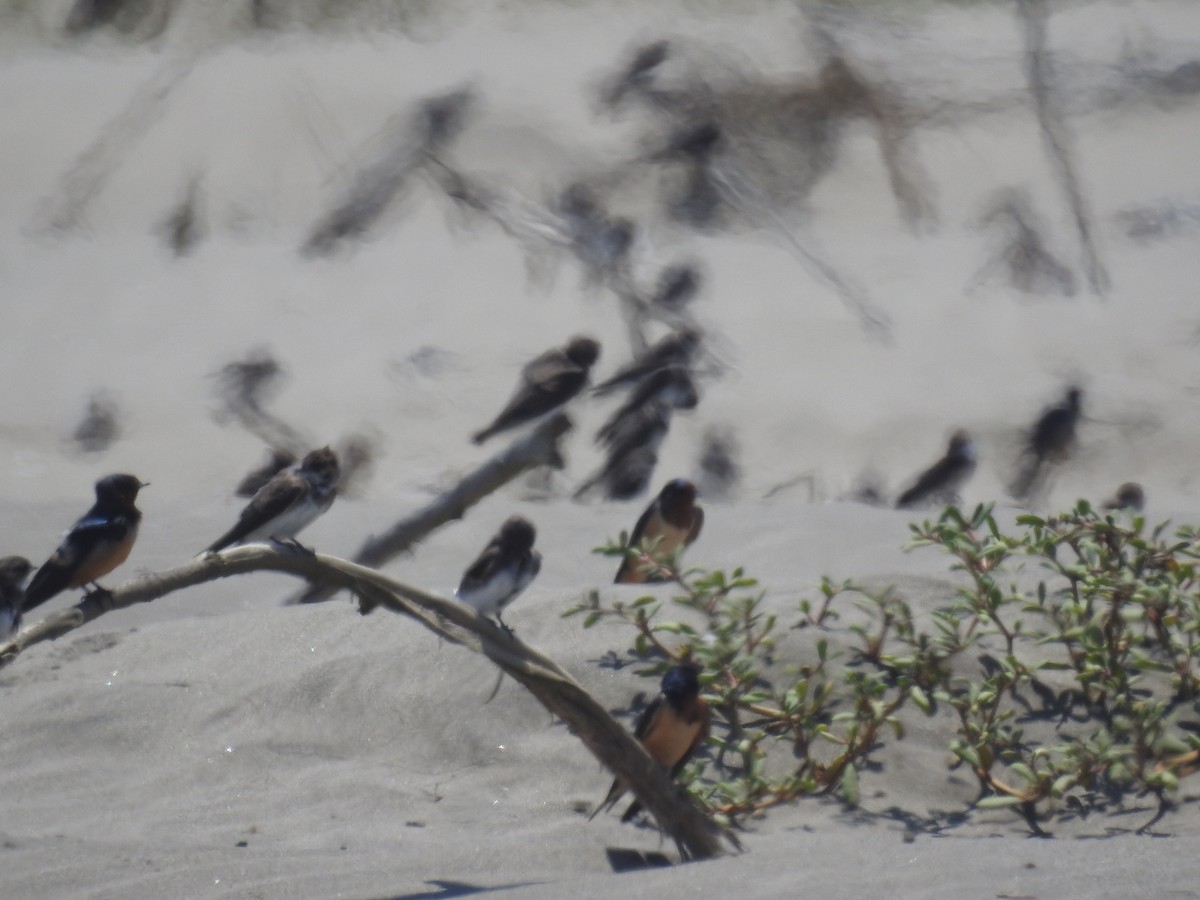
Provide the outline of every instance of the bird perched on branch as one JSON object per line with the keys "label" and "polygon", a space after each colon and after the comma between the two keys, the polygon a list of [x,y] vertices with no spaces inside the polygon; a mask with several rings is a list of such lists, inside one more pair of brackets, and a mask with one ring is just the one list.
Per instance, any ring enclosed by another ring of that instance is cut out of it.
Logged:
{"label": "bird perched on branch", "polygon": [[958,491],[974,472],[976,465],[976,456],[974,444],[967,432],[960,429],[953,433],[944,456],[919,476],[913,485],[901,494],[896,504],[897,508],[907,508],[932,502],[956,502]]}
{"label": "bird perched on branch", "polygon": [[475,444],[481,444],[493,435],[533,420],[554,411],[578,394],[587,384],[591,367],[599,357],[600,347],[599,342],[587,337],[575,336],[565,346],[549,350],[528,363],[522,369],[520,383],[506,406],[488,426],[474,434],[472,439]]}
{"label": "bird perched on branch", "polygon": [[[660,693],[641,714],[636,725],[634,734],[650,756],[669,770],[672,777],[676,777],[708,735],[711,721],[711,712],[705,700],[700,696],[699,667],[692,662],[671,667],[662,677]],[[603,802],[592,812],[589,822],[602,810],[611,809],[629,788],[621,779],[616,778]],[[621,822],[629,822],[642,809],[641,803],[635,799],[622,816]]]}
{"label": "bird perched on branch", "polygon": [[[626,546],[627,551],[613,583],[632,584],[652,583],[667,580],[664,568],[653,560],[672,558],[697,538],[703,526],[705,512],[695,503],[697,491],[694,484],[686,479],[674,479],[666,484],[659,494],[638,520]],[[651,562],[645,559],[642,550],[652,557]]]}
{"label": "bird perched on branch", "polygon": [[26,580],[33,569],[32,564],[25,557],[15,556],[0,557],[0,641],[5,641],[20,628],[24,597],[24,588]]}
{"label": "bird perched on branch", "polygon": [[541,555],[533,549],[536,533],[534,526],[523,517],[514,515],[508,518],[478,557],[466,570],[455,593],[456,597],[483,615],[493,615],[504,629],[511,631],[501,618],[501,612],[530,584],[540,571]]}
{"label": "bird perched on branch", "polygon": [[234,544],[247,543],[268,539],[297,546],[295,536],[328,509],[335,499],[340,472],[337,454],[329,446],[309,452],[298,466],[280,471],[256,492],[242,512],[236,524],[207,548],[206,552],[214,553]]}
{"label": "bird perched on branch", "polygon": [[89,511],[71,527],[50,559],[38,569],[25,593],[24,612],[35,608],[68,588],[79,588],[91,584],[97,591],[106,592],[96,581],[111,572],[127,559],[135,542],[142,513],[134,506],[139,490],[147,485],[134,476],[127,474],[113,474],[99,480],[95,486],[96,501]]}

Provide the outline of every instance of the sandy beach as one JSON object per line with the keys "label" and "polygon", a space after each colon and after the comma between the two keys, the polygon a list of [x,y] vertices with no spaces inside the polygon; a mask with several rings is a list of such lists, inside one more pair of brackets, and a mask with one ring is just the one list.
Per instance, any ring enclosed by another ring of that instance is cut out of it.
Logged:
{"label": "sandy beach", "polygon": [[[629,663],[630,632],[560,615],[589,595],[633,599],[638,589],[611,584],[617,561],[591,551],[628,529],[667,479],[696,480],[707,520],[685,563],[753,574],[786,627],[781,666],[810,651],[812,634],[790,628],[824,576],[895,588],[923,615],[945,603],[959,583],[943,553],[904,550],[910,523],[938,512],[890,507],[958,427],[975,437],[979,465],[960,491],[964,507],[992,501],[1003,524],[1022,511],[1009,490],[1031,423],[1073,383],[1085,391],[1077,447],[1029,504],[1043,513],[1105,498],[1123,481],[1145,486],[1147,522],[1200,523],[1196,252],[1200,210],[1193,149],[1200,143],[1200,7],[1170,0],[1053,4],[1045,27],[1054,101],[1089,230],[1087,242],[1029,92],[1021,22],[1006,4],[854,4],[655,2],[360,4],[341,21],[320,18],[317,4],[177,4],[159,33],[144,19],[67,36],[68,2],[0,5],[0,312],[0,552],[46,561],[104,474],[129,471],[146,481],[137,547],[105,585],[186,563],[232,524],[245,502],[232,489],[265,456],[264,440],[222,412],[219,370],[258,352],[282,368],[265,407],[309,448],[362,437],[375,451],[370,469],[301,538],[323,553],[351,558],[365,540],[430,502],[522,433],[470,443],[506,402],[526,361],[580,333],[601,342],[595,382],[634,355],[621,305],[546,228],[544,214],[571,182],[592,185],[610,213],[637,223],[627,272],[648,293],[666,265],[695,261],[704,279],[685,317],[704,332],[696,409],[675,412],[647,490],[624,502],[572,496],[605,459],[590,437],[622,400],[583,394],[572,403],[563,469],[519,477],[385,567],[398,580],[446,596],[502,521],[516,512],[536,523],[542,571],[504,618],[632,727],[636,695],[655,690]],[[679,859],[654,828],[589,814],[612,780],[567,729],[510,679],[488,704],[495,666],[394,614],[361,615],[346,592],[323,604],[284,606],[299,584],[279,574],[221,579],[101,618],[59,640],[33,645],[0,672],[0,887],[4,898],[608,896],[1051,897],[1197,896],[1188,856],[1200,836],[1195,784],[1186,779],[1152,836],[1133,833],[1154,815],[1154,798],[1132,798],[1111,812],[1051,818],[1039,840],[1011,810],[973,810],[978,784],[949,765],[950,719],[912,715],[862,775],[860,806],[810,797],[741,823],[744,852],[705,862],[614,873],[614,849]],[[606,109],[599,98],[637,47],[665,38],[673,50],[655,82],[671,99],[704,89],[726,116],[719,218],[698,227],[671,214],[681,166],[661,161],[679,99]],[[426,168],[412,172],[372,219],[326,254],[301,249],[367,172],[409,150],[422,102],[464,88],[472,99],[444,158],[485,187],[512,227],[452,203]],[[815,83],[829,49],[828,36],[896,116],[836,115],[806,142],[789,143],[790,89]],[[1011,263],[1016,209],[1058,268],[1041,281]],[[116,436],[91,452],[72,438],[93,396],[115,409]],[[713,433],[728,438],[738,477],[723,486],[701,460]],[[31,614],[25,625],[79,600],[70,590]],[[192,216],[183,249],[169,240],[180,208]],[[651,341],[670,330],[666,319],[646,325]],[[850,636],[835,624],[826,637],[841,648]],[[886,503],[859,502],[868,486]]]}

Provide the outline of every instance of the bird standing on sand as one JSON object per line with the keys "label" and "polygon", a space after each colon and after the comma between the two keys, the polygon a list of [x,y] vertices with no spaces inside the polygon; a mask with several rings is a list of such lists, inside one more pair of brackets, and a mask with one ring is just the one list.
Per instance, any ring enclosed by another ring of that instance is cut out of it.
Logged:
{"label": "bird standing on sand", "polygon": [[1023,457],[1025,464],[1010,488],[1011,495],[1020,500],[1027,500],[1045,480],[1048,464],[1062,463],[1069,457],[1075,445],[1078,421],[1081,417],[1082,389],[1072,385],[1067,391],[1061,404],[1045,411],[1039,418],[1029,435]]}
{"label": "bird standing on sand", "polygon": [[19,630],[24,599],[24,588],[26,580],[33,569],[32,564],[25,557],[15,556],[0,557],[0,641],[5,641]]}
{"label": "bird standing on sand", "polygon": [[1128,510],[1134,512],[1142,512],[1145,501],[1144,491],[1141,485],[1135,482],[1128,482],[1119,486],[1114,496],[1103,503],[1102,508],[1108,510]]}
{"label": "bird standing on sand", "polygon": [[[637,722],[634,734],[651,757],[669,770],[672,777],[676,777],[708,735],[711,721],[711,712],[705,700],[700,696],[699,667],[692,662],[670,668],[661,679],[661,692],[642,713]],[[603,802],[592,812],[589,822],[602,810],[611,809],[629,788],[621,779],[616,778]],[[641,803],[635,799],[620,820],[628,823],[641,809]]]}
{"label": "bird standing on sand", "polygon": [[684,479],[674,479],[666,484],[658,496],[643,513],[636,524],[626,546],[627,552],[613,582],[620,584],[639,584],[666,581],[667,570],[656,562],[646,560],[640,550],[645,548],[654,560],[672,558],[697,538],[703,526],[704,512],[695,502],[696,489],[693,483]]}
{"label": "bird standing on sand", "polygon": [[207,548],[206,552],[213,553],[233,544],[254,542],[266,539],[296,545],[295,536],[328,509],[335,499],[340,472],[338,457],[330,447],[309,452],[298,466],[280,471],[255,493],[234,526]]}
{"label": "bird standing on sand", "polygon": [[523,517],[514,515],[508,518],[478,557],[466,570],[455,593],[457,598],[481,614],[494,616],[504,629],[511,631],[501,618],[501,612],[530,584],[540,571],[541,555],[533,549],[536,533],[534,526]]}
{"label": "bird standing on sand", "polygon": [[113,474],[99,480],[95,486],[96,501],[89,511],[71,527],[50,559],[39,568],[26,590],[23,611],[30,611],[68,588],[79,588],[90,584],[98,591],[107,593],[96,581],[111,572],[127,559],[135,542],[142,513],[134,506],[139,490],[147,485],[134,476],[127,474]]}
{"label": "bird standing on sand", "polygon": [[474,444],[481,444],[495,434],[528,422],[556,410],[581,391],[587,384],[591,367],[599,356],[600,344],[591,338],[578,336],[572,338],[565,347],[551,349],[525,365],[521,373],[521,382],[508,403],[490,425],[476,433],[472,438]]}
{"label": "bird standing on sand", "polygon": [[934,502],[956,502],[958,491],[974,472],[976,465],[976,456],[974,444],[967,432],[961,429],[953,432],[945,455],[917,478],[914,484],[901,494],[896,504],[897,508],[907,508]]}

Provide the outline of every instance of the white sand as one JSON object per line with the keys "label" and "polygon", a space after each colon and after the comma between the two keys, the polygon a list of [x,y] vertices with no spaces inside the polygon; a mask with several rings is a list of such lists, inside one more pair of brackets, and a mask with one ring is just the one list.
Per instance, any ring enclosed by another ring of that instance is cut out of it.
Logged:
{"label": "white sand", "polygon": [[[385,122],[429,94],[473,83],[482,106],[454,150],[463,167],[539,199],[568,180],[633,156],[647,119],[599,114],[593,91],[636,41],[669,35],[695,60],[776,79],[814,70],[792,5],[761,3],[751,15],[684,1],[453,13],[416,31],[250,38],[188,4],[159,44],[131,49],[102,34],[74,47],[21,19],[0,41],[0,490],[0,551],[43,561],[105,473],[130,470],[146,480],[143,533],[129,563],[110,580],[180,564],[226,528],[241,506],[230,489],[263,452],[255,437],[213,421],[213,371],[257,346],[269,347],[290,374],[272,409],[321,444],[365,428],[383,447],[364,499],[340,501],[302,536],[328,554],[347,554],[489,456],[466,438],[496,413],[524,360],[578,331],[603,341],[602,375],[628,359],[624,325],[607,295],[586,296],[568,260],[549,289],[530,286],[521,249],[492,226],[457,231],[429,186],[416,185],[352,252],[310,261],[296,253],[309,228],[378,149]],[[1053,826],[1057,840],[1033,841],[1011,813],[965,813],[975,789],[946,768],[946,722],[919,723],[864,780],[861,812],[810,799],[751,823],[742,857],[614,877],[606,847],[672,852],[652,830],[584,816],[609,782],[581,745],[511,681],[488,706],[491,666],[385,612],[361,619],[345,595],[319,607],[281,608],[294,584],[265,574],[206,586],[105,617],[59,642],[33,647],[0,674],[0,893],[5,897],[423,897],[503,890],[509,895],[1056,897],[1192,896],[1186,854],[1200,832],[1195,806],[1185,804],[1158,827],[1170,839],[1133,838],[1153,807]],[[946,562],[934,552],[902,554],[911,515],[838,501],[869,470],[894,494],[963,426],[977,434],[982,463],[963,500],[1001,499],[1023,428],[1074,379],[1089,392],[1079,450],[1044,501],[1048,508],[1106,496],[1123,480],[1146,485],[1149,519],[1198,520],[1195,228],[1135,243],[1113,216],[1155,201],[1198,204],[1194,157],[1200,138],[1196,101],[1092,103],[1104,86],[1131,84],[1121,54],[1164,72],[1200,56],[1200,9],[1185,2],[1080,5],[1054,14],[1049,37],[1067,81],[1076,155],[1113,289],[1100,299],[1085,289],[1077,240],[1028,105],[961,115],[952,130],[918,129],[913,146],[940,213],[937,229],[914,235],[902,225],[868,124],[847,126],[837,163],[809,197],[806,231],[892,318],[892,343],[870,340],[828,287],[814,280],[774,234],[759,228],[703,237],[658,220],[638,248],[642,278],[684,255],[701,257],[710,278],[694,307],[724,368],[694,413],[677,416],[654,480],[696,475],[700,436],[711,423],[735,427],[744,477],[728,502],[714,503],[688,562],[714,568],[742,564],[759,577],[786,620],[822,575],[898,584],[915,604],[933,605],[949,591]],[[530,503],[524,483],[500,491],[387,570],[413,584],[447,593],[504,516],[520,511],[537,523],[544,570],[505,618],[615,709],[651,683],[596,662],[627,635],[558,617],[590,588],[609,589],[614,563],[589,551],[631,525],[644,503],[571,503],[569,494],[600,460],[588,437],[614,404],[583,404],[553,500]],[[926,101],[1022,95],[1019,31],[1007,13],[930,7],[925,20],[848,19],[840,36],[866,72]],[[1053,251],[1077,273],[1076,297],[1027,297],[1001,283],[973,284],[991,249],[976,223],[987,196],[1008,185],[1029,188]],[[68,172],[141,87],[182,72],[148,126],[125,147],[70,232],[45,231]],[[95,389],[117,399],[124,433],[107,452],[84,457],[67,440]],[[198,175],[205,236],[188,257],[174,258],[154,230]],[[429,347],[441,366],[425,375],[410,360]],[[762,499],[772,488],[806,474],[812,479]],[[647,207],[635,183],[619,199]],[[906,817],[925,829],[905,842]]]}

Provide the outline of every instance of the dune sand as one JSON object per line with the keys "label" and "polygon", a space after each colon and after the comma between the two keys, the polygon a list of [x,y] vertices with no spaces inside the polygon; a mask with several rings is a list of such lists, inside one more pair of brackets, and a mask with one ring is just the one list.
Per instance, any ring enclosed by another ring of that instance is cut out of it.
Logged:
{"label": "dune sand", "polygon": [[[1190,2],[1085,3],[1056,8],[1047,25],[1058,94],[1109,289],[1090,290],[1078,235],[1026,91],[1020,25],[1006,7],[922,4],[906,13],[868,4],[824,19],[850,59],[916,110],[905,148],[932,214],[913,228],[903,220],[869,119],[844,122],[825,170],[796,146],[748,172],[773,212],[698,233],[663,214],[653,165],[621,164],[646,153],[660,120],[642,108],[615,117],[598,108],[597,91],[637,43],[666,36],[680,52],[666,78],[783,85],[814,77],[819,61],[809,19],[788,3],[663,3],[450,5],[395,28],[373,19],[308,28],[299,15],[264,31],[204,3],[181,4],[163,34],[143,43],[105,30],[71,41],[57,33],[66,3],[0,13],[0,366],[5,384],[0,421],[0,551],[45,560],[103,473],[129,470],[147,481],[140,543],[111,581],[180,564],[226,529],[242,506],[231,489],[264,452],[256,436],[214,419],[216,370],[263,347],[287,372],[269,408],[314,446],[365,433],[379,449],[372,477],[302,535],[322,552],[344,556],[486,459],[505,439],[478,449],[467,438],[501,408],[524,361],[579,332],[602,341],[601,376],[630,357],[626,327],[609,293],[586,288],[572,259],[532,278],[524,249],[492,224],[464,225],[426,178],[414,178],[359,240],[322,259],[302,256],[300,245],[423,98],[469,85],[477,103],[452,149],[459,165],[498,189],[540,204],[575,177],[606,181],[612,206],[643,225],[633,252],[640,282],[681,258],[700,259],[707,279],[692,309],[710,338],[700,407],[676,416],[653,481],[697,477],[705,429],[724,426],[735,436],[741,477],[724,498],[704,497],[709,522],[686,561],[712,569],[746,565],[786,620],[823,575],[897,586],[921,610],[943,601],[955,585],[940,554],[901,552],[916,515],[843,500],[867,478],[893,497],[960,426],[976,435],[981,462],[963,502],[998,500],[1002,519],[1015,514],[1005,490],[1025,428],[1072,381],[1088,392],[1078,451],[1037,503],[1045,510],[1105,496],[1127,479],[1145,484],[1150,520],[1198,521],[1194,275],[1200,116],[1186,76],[1200,54],[1200,11]],[[0,675],[0,892],[5,897],[449,897],[488,891],[513,895],[1060,897],[1192,896],[1189,850],[1200,833],[1195,806],[1184,802],[1157,827],[1163,839],[1133,836],[1154,803],[1050,826],[1057,838],[1033,841],[1016,815],[969,810],[975,786],[948,768],[946,721],[919,721],[864,774],[860,809],[811,798],[746,824],[744,855],[614,876],[606,850],[675,853],[652,829],[585,817],[610,780],[579,743],[512,681],[486,706],[494,668],[395,615],[359,616],[347,595],[313,607],[283,607],[295,585],[279,575],[216,582],[105,617],[57,642],[33,646]],[[589,550],[631,526],[646,500],[573,502],[569,496],[602,459],[588,438],[617,402],[579,403],[564,472],[508,486],[386,568],[399,579],[446,594],[504,517],[519,511],[538,525],[543,572],[505,617],[525,640],[558,660],[613,710],[653,684],[599,661],[629,635],[558,616],[593,588],[611,598],[614,562]],[[1072,274],[1074,294],[1021,292],[994,266],[996,232],[979,224],[998,192],[1017,188],[1029,198],[1048,248]],[[889,318],[886,338],[872,333],[789,245],[778,224],[795,229]],[[106,450],[85,454],[69,438],[96,391],[116,404],[120,434]],[[194,187],[197,243],[177,257],[160,227]]]}

